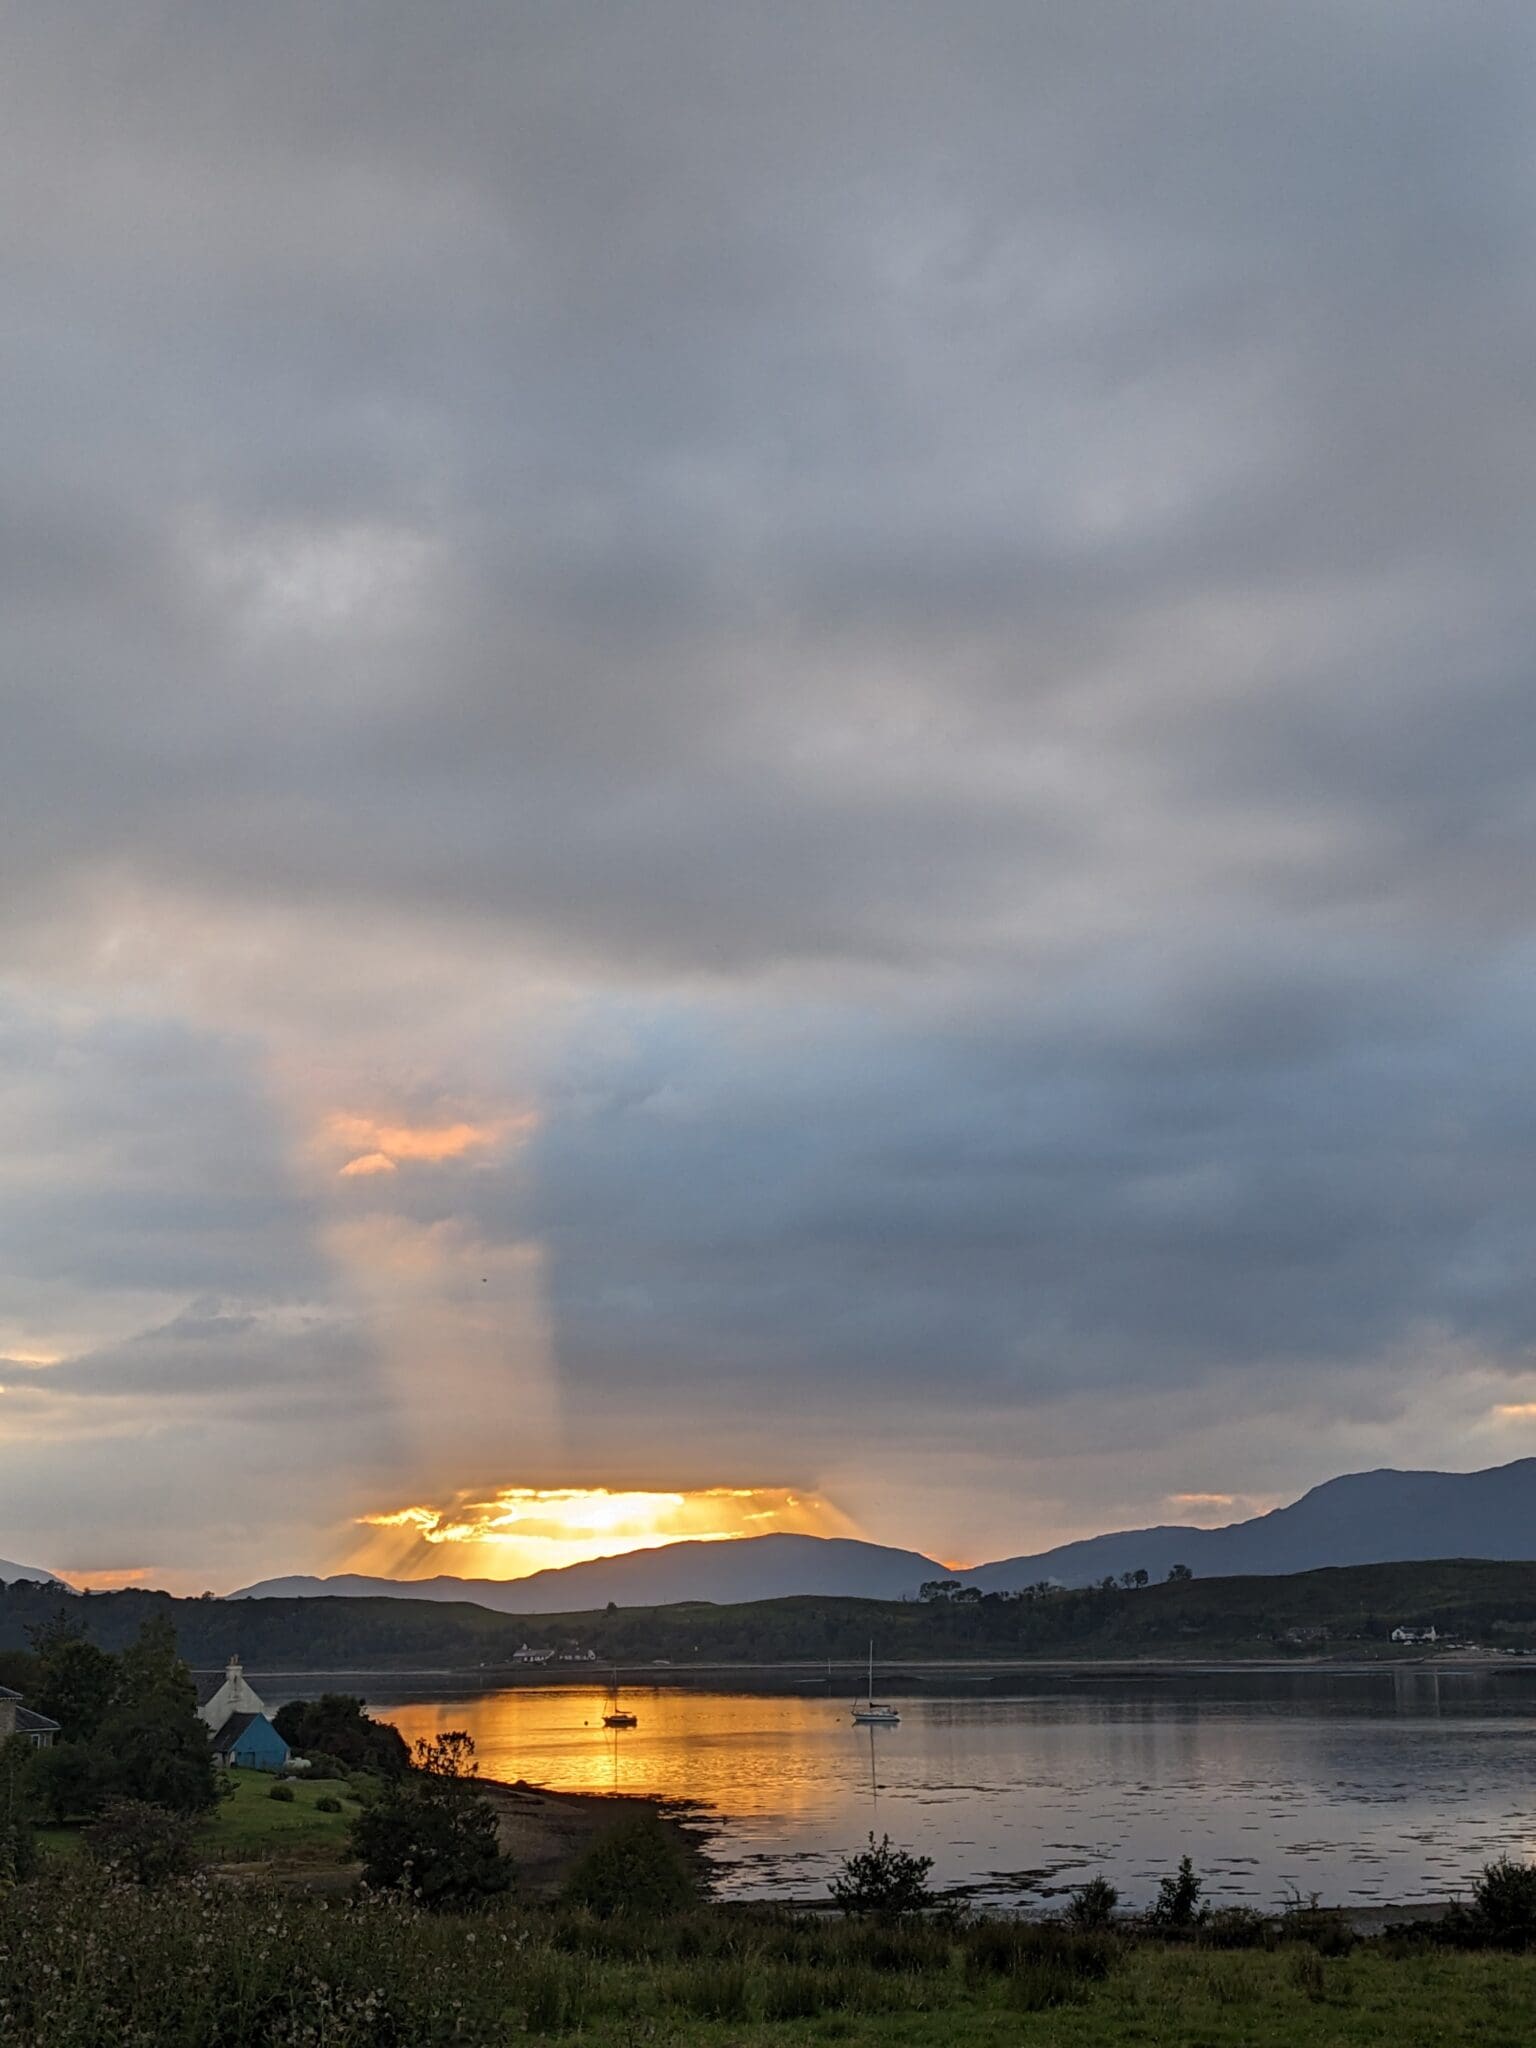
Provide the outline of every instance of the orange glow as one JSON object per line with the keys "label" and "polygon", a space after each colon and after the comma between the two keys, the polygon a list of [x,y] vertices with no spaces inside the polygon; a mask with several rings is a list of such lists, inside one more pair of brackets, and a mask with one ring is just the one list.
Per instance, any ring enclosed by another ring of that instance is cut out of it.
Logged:
{"label": "orange glow", "polygon": [[858,1535],[849,1519],[824,1500],[786,1488],[716,1488],[678,1492],[616,1491],[605,1488],[505,1487],[485,1501],[461,1495],[445,1506],[405,1505],[358,1518],[371,1534],[343,1569],[416,1579],[441,1573],[512,1580],[536,1571],[688,1540],[724,1541],[769,1533]]}
{"label": "orange glow", "polygon": [[438,1125],[414,1125],[386,1122],[370,1116],[336,1112],[324,1119],[324,1140],[351,1156],[338,1172],[345,1177],[392,1172],[402,1163],[440,1164],[513,1138],[527,1136],[537,1121],[532,1111],[484,1122],[457,1121]]}
{"label": "orange glow", "polygon": [[1501,1420],[1510,1421],[1528,1421],[1536,1419],[1536,1402],[1498,1404],[1492,1412]]}
{"label": "orange glow", "polygon": [[[63,1574],[70,1584],[83,1591],[87,1590],[95,1592],[120,1590],[146,1583],[151,1577],[152,1568],[148,1566],[80,1570],[71,1568]],[[155,1583],[159,1586],[161,1579],[157,1576]]]}
{"label": "orange glow", "polygon": [[[459,1727],[473,1734],[482,1775],[506,1783],[525,1777],[555,1790],[695,1800],[738,1818],[759,1814],[783,1818],[815,1810],[826,1796],[821,1764],[826,1748],[869,1756],[866,1733],[848,1728],[845,1700],[863,1688],[863,1670],[857,1663],[838,1668],[836,1697],[770,1696],[651,1687],[644,1668],[621,1669],[624,1703],[638,1711],[640,1726],[619,1736],[600,1725],[608,1700],[608,1672],[600,1669],[587,1684],[530,1686],[425,1703],[381,1706],[377,1711],[411,1743]],[[785,1769],[785,1757],[816,1759],[810,1767]]]}
{"label": "orange glow", "polygon": [[1172,1494],[1166,1497],[1171,1504],[1192,1508],[1228,1508],[1235,1504],[1236,1496],[1219,1493],[1188,1492]]}
{"label": "orange glow", "polygon": [[394,1173],[398,1170],[395,1162],[384,1153],[375,1151],[357,1156],[339,1169],[339,1177],[355,1177]]}

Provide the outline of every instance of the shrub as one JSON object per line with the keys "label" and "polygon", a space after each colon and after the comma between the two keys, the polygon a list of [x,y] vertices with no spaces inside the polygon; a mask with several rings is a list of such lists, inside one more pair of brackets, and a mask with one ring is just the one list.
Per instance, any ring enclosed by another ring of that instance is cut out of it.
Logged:
{"label": "shrub", "polygon": [[292,1785],[278,1780],[270,1787],[267,1796],[272,1800],[281,1802],[292,1803],[295,1799],[295,1793]]}
{"label": "shrub", "polygon": [[186,1817],[148,1802],[126,1799],[111,1801],[100,1818],[84,1831],[82,1840],[89,1856],[117,1877],[151,1887],[190,1873],[194,1866],[192,1826]]}
{"label": "shrub", "polygon": [[325,1795],[314,1801],[315,1811],[330,1814],[340,1814],[343,1810],[342,1801],[331,1795]]}
{"label": "shrub", "polygon": [[495,1812],[469,1786],[454,1780],[431,1780],[419,1785],[403,1785],[361,1812],[351,1826],[352,1845],[363,1864],[363,1882],[374,1889],[408,1891],[431,1909],[466,1910],[479,1906],[509,1887],[512,1875],[510,1862],[500,1853]]}
{"label": "shrub", "polygon": [[1070,1895],[1065,1918],[1076,1928],[1083,1930],[1103,1930],[1110,1926],[1120,1896],[1116,1887],[1099,1875],[1090,1879]]}
{"label": "shrub", "polygon": [[30,1796],[55,1825],[62,1825],[75,1818],[88,1818],[100,1812],[110,1788],[110,1762],[85,1742],[60,1742],[32,1753],[28,1765]]}
{"label": "shrub", "polygon": [[893,1847],[887,1834],[877,1843],[871,1831],[866,1849],[847,1856],[830,1886],[832,1899],[845,1913],[872,1912],[896,1918],[930,1905],[933,1896],[926,1880],[934,1859]]}
{"label": "shrub", "polygon": [[317,1700],[289,1700],[273,1717],[273,1725],[292,1750],[313,1760],[318,1753],[345,1769],[376,1772],[388,1777],[400,1777],[409,1769],[410,1757],[406,1743],[391,1723],[374,1720],[364,1712],[364,1700],[346,1694],[324,1694]]}
{"label": "shrub", "polygon": [[309,1751],[304,1754],[307,1767],[303,1773],[305,1779],[312,1782],[335,1781],[344,1781],[349,1774],[347,1765],[339,1759],[323,1752]]}
{"label": "shrub", "polygon": [[564,1902],[603,1919],[614,1917],[659,1917],[685,1912],[699,1904],[700,1889],[692,1858],[674,1831],[664,1826],[653,1814],[643,1814],[623,1822],[600,1837],[576,1864],[563,1891]]}
{"label": "shrub", "polygon": [[1280,1933],[1283,1940],[1307,1942],[1320,1956],[1335,1957],[1346,1955],[1355,1947],[1358,1938],[1349,1924],[1338,1915],[1320,1907],[1316,1893],[1303,1900],[1299,1894],[1289,1898],[1280,1922]]}
{"label": "shrub", "polygon": [[1482,1938],[1493,1946],[1522,1950],[1536,1943],[1536,1866],[1518,1863],[1506,1856],[1485,1866],[1473,1888],[1471,1915]]}
{"label": "shrub", "polygon": [[1266,1946],[1271,1936],[1271,1924],[1265,1915],[1251,1908],[1240,1906],[1231,1906],[1210,1911],[1200,1931],[1201,1944],[1215,1949],[1232,1950],[1252,1949]]}
{"label": "shrub", "polygon": [[1183,1933],[1194,1929],[1205,1916],[1200,1904],[1204,1882],[1196,1875],[1189,1855],[1184,1855],[1175,1873],[1160,1880],[1157,1895],[1147,1917],[1150,1926],[1163,1933]]}

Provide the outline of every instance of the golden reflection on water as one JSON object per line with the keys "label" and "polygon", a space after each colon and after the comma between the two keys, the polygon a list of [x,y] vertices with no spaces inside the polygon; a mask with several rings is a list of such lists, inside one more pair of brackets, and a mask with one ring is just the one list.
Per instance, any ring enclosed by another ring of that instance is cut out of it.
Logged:
{"label": "golden reflection on water", "polygon": [[557,1790],[622,1793],[701,1801],[740,1814],[794,1815],[825,1795],[820,1762],[844,1761],[851,1737],[847,1701],[839,1697],[766,1696],[624,1686],[622,1704],[639,1717],[637,1728],[609,1731],[601,1723],[610,1698],[605,1685],[585,1687],[530,1687],[424,1703],[376,1706],[410,1743],[449,1728],[466,1728],[474,1737],[482,1776],[509,1781],[524,1778]]}
{"label": "golden reflection on water", "polygon": [[796,1695],[707,1691],[623,1681],[622,1704],[639,1717],[635,1729],[605,1730],[608,1686],[599,1672],[586,1682],[396,1699],[381,1685],[368,1704],[411,1740],[462,1727],[474,1736],[485,1775],[576,1791],[642,1794],[703,1803],[721,1819],[709,1849],[729,1897],[822,1896],[838,1860],[873,1831],[934,1858],[936,1883],[982,1885],[988,1897],[1049,1903],[1090,1874],[1105,1874],[1138,1906],[1181,1853],[1191,1853],[1214,1901],[1274,1908],[1290,1889],[1363,1905],[1448,1895],[1498,1853],[1522,1853],[1536,1834],[1536,1702],[1522,1694],[1502,1714],[1486,1685],[1410,1687],[1375,1678],[1343,1696],[1333,1681],[1277,1685],[1272,1695],[1228,1698],[1194,1689],[1050,1687],[1009,1698],[903,1698],[901,1724],[888,1730],[854,1727],[843,1686]]}

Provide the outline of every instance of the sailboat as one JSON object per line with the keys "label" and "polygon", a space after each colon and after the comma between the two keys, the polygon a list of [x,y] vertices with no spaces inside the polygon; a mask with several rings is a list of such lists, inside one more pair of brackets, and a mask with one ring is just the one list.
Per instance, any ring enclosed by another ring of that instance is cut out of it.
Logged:
{"label": "sailboat", "polygon": [[878,1702],[873,1698],[873,1640],[869,1647],[869,1669],[867,1694],[863,1700],[854,1702],[851,1709],[853,1721],[858,1724],[881,1725],[896,1725],[900,1718],[898,1710],[893,1704]]}
{"label": "sailboat", "polygon": [[620,1706],[617,1670],[615,1666],[613,1673],[611,1689],[611,1706],[603,1717],[603,1726],[610,1728],[622,1728],[638,1726],[638,1716]]}

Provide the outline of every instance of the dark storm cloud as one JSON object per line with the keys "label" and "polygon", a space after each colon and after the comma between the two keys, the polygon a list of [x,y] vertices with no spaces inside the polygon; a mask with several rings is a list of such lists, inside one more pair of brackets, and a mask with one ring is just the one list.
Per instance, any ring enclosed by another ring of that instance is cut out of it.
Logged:
{"label": "dark storm cloud", "polygon": [[1535,1136],[1524,1029],[1492,1020],[1525,1010],[1531,987],[1492,983],[1430,999],[1385,961],[1373,972],[1295,964],[1291,973],[1120,987],[1113,1017],[1094,1035],[1055,1017],[985,1018],[939,1039],[881,1030],[865,1017],[819,1035],[812,1063],[795,1035],[702,1045],[655,1027],[578,1067],[539,1144],[540,1229],[551,1249],[562,1367],[596,1404],[651,1397],[658,1382],[722,1414],[772,1387],[774,1401],[843,1409],[855,1385],[986,1403],[1167,1387],[1239,1367],[1268,1372],[1348,1360],[1370,1368],[1415,1329],[1456,1329],[1508,1364],[1526,1352],[1536,1317],[1536,1213],[1528,1171]]}
{"label": "dark storm cloud", "polygon": [[[1532,1333],[1521,1038],[1528,1018],[1536,775],[1529,598],[1535,31],[1526,8],[1419,4],[737,7],[464,5],[61,7],[17,19],[0,90],[8,407],[0,488],[2,931],[18,985],[89,989],[97,1036],[81,1068],[54,1068],[48,1035],[11,1049],[66,1125],[50,1170],[12,1163],[0,1195],[27,1286],[141,1290],[163,1331],[180,1295],[262,1307],[327,1296],[314,1195],[263,1105],[269,1067],[322,1074],[338,1108],[466,1086],[455,1023],[360,1047],[355,1018],[391,1010],[402,956],[448,933],[494,1031],[521,974],[566,973],[583,1019],[549,1073],[533,1170],[400,1172],[387,1191],[399,1214],[547,1242],[561,1367],[583,1391],[637,1382],[724,1405],[758,1369],[836,1397],[876,1372],[990,1401],[1328,1361],[1366,1373],[1407,1331],[1432,1324],[1513,1361]],[[258,920],[285,1020],[279,1059],[204,958]],[[160,1339],[91,1354],[149,1397],[192,1353]],[[538,1091],[509,1052],[508,1095]]]}

